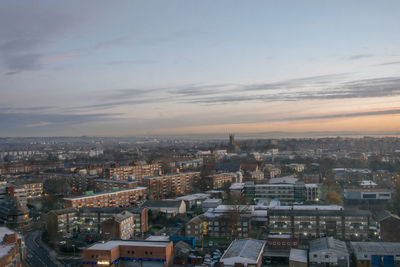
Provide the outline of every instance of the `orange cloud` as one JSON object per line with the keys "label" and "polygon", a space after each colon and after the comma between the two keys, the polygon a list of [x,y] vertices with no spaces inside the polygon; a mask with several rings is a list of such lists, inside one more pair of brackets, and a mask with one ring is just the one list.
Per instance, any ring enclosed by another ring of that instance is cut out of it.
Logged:
{"label": "orange cloud", "polygon": [[77,56],[78,55],[74,53],[71,53],[67,54],[62,54],[46,58],[44,60],[45,63],[51,63],[61,61],[67,59],[72,58]]}
{"label": "orange cloud", "polygon": [[400,115],[397,114],[393,115],[371,116],[359,117],[343,118],[297,121],[272,122],[233,124],[208,125],[200,126],[174,128],[157,131],[157,134],[181,134],[204,133],[226,133],[230,132],[243,133],[251,133],[275,131],[297,132],[320,131],[396,131],[400,131]]}

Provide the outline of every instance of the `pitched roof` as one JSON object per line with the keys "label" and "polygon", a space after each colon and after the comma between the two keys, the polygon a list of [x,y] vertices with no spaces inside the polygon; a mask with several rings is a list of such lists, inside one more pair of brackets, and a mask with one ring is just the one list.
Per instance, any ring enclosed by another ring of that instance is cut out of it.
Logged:
{"label": "pitched roof", "polygon": [[348,250],[346,245],[345,242],[335,239],[331,237],[324,237],[326,238],[322,238],[311,240],[309,244],[309,249],[310,253],[316,252],[318,251],[325,250],[330,249],[328,250],[334,251],[340,254],[348,254]]}
{"label": "pitched roof", "polygon": [[229,259],[236,258],[234,262],[251,262],[256,263],[259,258],[262,254],[265,246],[265,241],[258,240],[247,238],[249,239],[234,240],[230,245],[221,258],[221,261],[229,261]]}
{"label": "pitched roof", "polygon": [[375,219],[379,222],[380,222],[388,218],[393,217],[400,220],[400,217],[396,215],[392,214],[389,211],[385,210],[379,210],[374,213],[374,215]]}

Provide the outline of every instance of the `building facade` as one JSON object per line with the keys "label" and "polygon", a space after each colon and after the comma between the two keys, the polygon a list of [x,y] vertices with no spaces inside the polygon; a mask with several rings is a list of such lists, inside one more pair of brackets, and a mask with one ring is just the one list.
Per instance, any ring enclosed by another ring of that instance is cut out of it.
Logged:
{"label": "building facade", "polygon": [[205,183],[205,189],[210,190],[215,189],[219,189],[223,188],[226,183],[232,183],[236,182],[236,176],[238,176],[234,173],[218,173],[220,174],[216,174],[210,175],[206,177],[205,178],[204,185]]}
{"label": "building facade", "polygon": [[64,204],[66,208],[72,207],[78,209],[84,207],[125,207],[133,205],[137,203],[145,200],[147,195],[147,188],[143,187],[138,187],[136,188],[109,192],[86,195],[75,197],[68,198],[64,198]]}
{"label": "building facade", "polygon": [[114,239],[118,239],[125,240],[133,238],[135,229],[135,222],[133,214],[128,211],[124,211],[106,220],[101,223],[101,227],[102,239],[105,240]]}
{"label": "building facade", "polygon": [[86,267],[109,265],[107,266],[135,266],[135,264],[142,266],[171,266],[173,258],[173,243],[171,242],[132,241],[121,241],[110,241],[103,243],[97,243],[83,250],[82,256],[83,258],[82,264]]}
{"label": "building facade", "polygon": [[25,266],[24,262],[26,255],[26,248],[24,242],[23,236],[22,236],[15,232],[5,227],[0,227],[0,266],[7,266],[20,267]]}
{"label": "building facade", "polygon": [[149,199],[158,200],[177,197],[193,193],[199,188],[200,180],[200,172],[191,172],[187,173],[182,173],[178,174],[161,176],[147,177],[143,178],[143,184],[148,188],[149,192]]}
{"label": "building facade", "polygon": [[46,216],[46,227],[47,231],[52,238],[56,239],[77,231],[85,232],[89,232],[101,234],[102,232],[101,223],[112,218],[125,211],[129,211],[133,215],[134,233],[136,235],[142,235],[143,233],[148,231],[148,210],[145,208],[126,208],[108,207],[106,208],[84,208],[77,210],[73,208],[51,211]]}
{"label": "building facade", "polygon": [[292,207],[272,209],[268,211],[268,229],[271,234],[288,234],[294,237],[302,239],[312,239],[322,237],[332,237],[344,240],[367,240],[370,234],[369,227],[371,217],[369,211],[359,210],[344,210],[339,206],[334,207],[327,206],[327,208],[315,206],[295,206]]}
{"label": "building facade", "polygon": [[130,178],[134,179],[133,178],[141,184],[142,178],[145,177],[151,176],[158,175],[161,173],[161,165],[157,164],[143,164],[145,165],[127,166],[115,167],[105,168],[103,171],[103,177],[107,179],[123,180],[127,180]]}
{"label": "building facade", "polygon": [[97,179],[93,181],[94,187],[94,191],[96,192],[100,192],[115,191],[127,189],[132,189],[136,188],[138,184],[137,183],[136,181],[125,180],[121,180],[101,179]]}

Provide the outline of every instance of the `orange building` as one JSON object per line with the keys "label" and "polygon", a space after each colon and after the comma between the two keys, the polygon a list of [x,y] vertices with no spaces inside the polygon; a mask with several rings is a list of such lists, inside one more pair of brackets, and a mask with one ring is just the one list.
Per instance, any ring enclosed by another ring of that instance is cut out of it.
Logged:
{"label": "orange building", "polygon": [[130,266],[130,263],[138,263],[142,266],[171,266],[173,261],[173,243],[171,242],[132,241],[114,240],[116,241],[110,241],[103,243],[97,243],[83,250],[83,266],[91,267],[92,266]]}

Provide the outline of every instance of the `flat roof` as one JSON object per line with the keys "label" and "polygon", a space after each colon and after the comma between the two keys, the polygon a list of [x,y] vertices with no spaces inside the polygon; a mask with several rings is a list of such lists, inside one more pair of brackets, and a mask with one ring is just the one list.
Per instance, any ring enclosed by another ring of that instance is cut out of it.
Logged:
{"label": "flat roof", "polygon": [[154,176],[143,177],[142,179],[151,179],[155,178],[160,179],[169,177],[185,175],[196,174],[200,174],[200,172],[185,172],[181,173],[171,174],[168,175]]}
{"label": "flat roof", "polygon": [[103,243],[97,243],[85,249],[88,250],[111,250],[119,246],[132,246],[151,247],[167,247],[172,242],[168,242],[158,241],[159,242],[151,241],[130,241],[120,240],[116,240],[114,241],[110,241]]}
{"label": "flat roof", "polygon": [[162,236],[148,236],[150,237],[146,238],[146,241],[155,241],[159,242],[162,241],[166,242],[170,241],[169,238],[169,236],[165,236],[161,235]]}
{"label": "flat roof", "polygon": [[391,192],[391,189],[381,189],[373,188],[369,189],[365,188],[359,188],[355,189],[344,189],[345,192],[372,192],[370,193],[379,192]]}
{"label": "flat roof", "polygon": [[202,199],[210,197],[210,195],[208,194],[201,193],[197,193],[195,194],[187,195],[176,198],[178,200],[191,200]]}
{"label": "flat roof", "polygon": [[136,187],[136,188],[120,190],[116,191],[110,191],[106,192],[98,193],[91,195],[85,195],[73,197],[65,198],[62,199],[66,200],[72,200],[88,198],[96,197],[98,196],[112,194],[117,194],[117,193],[133,191],[147,190],[147,187]]}

